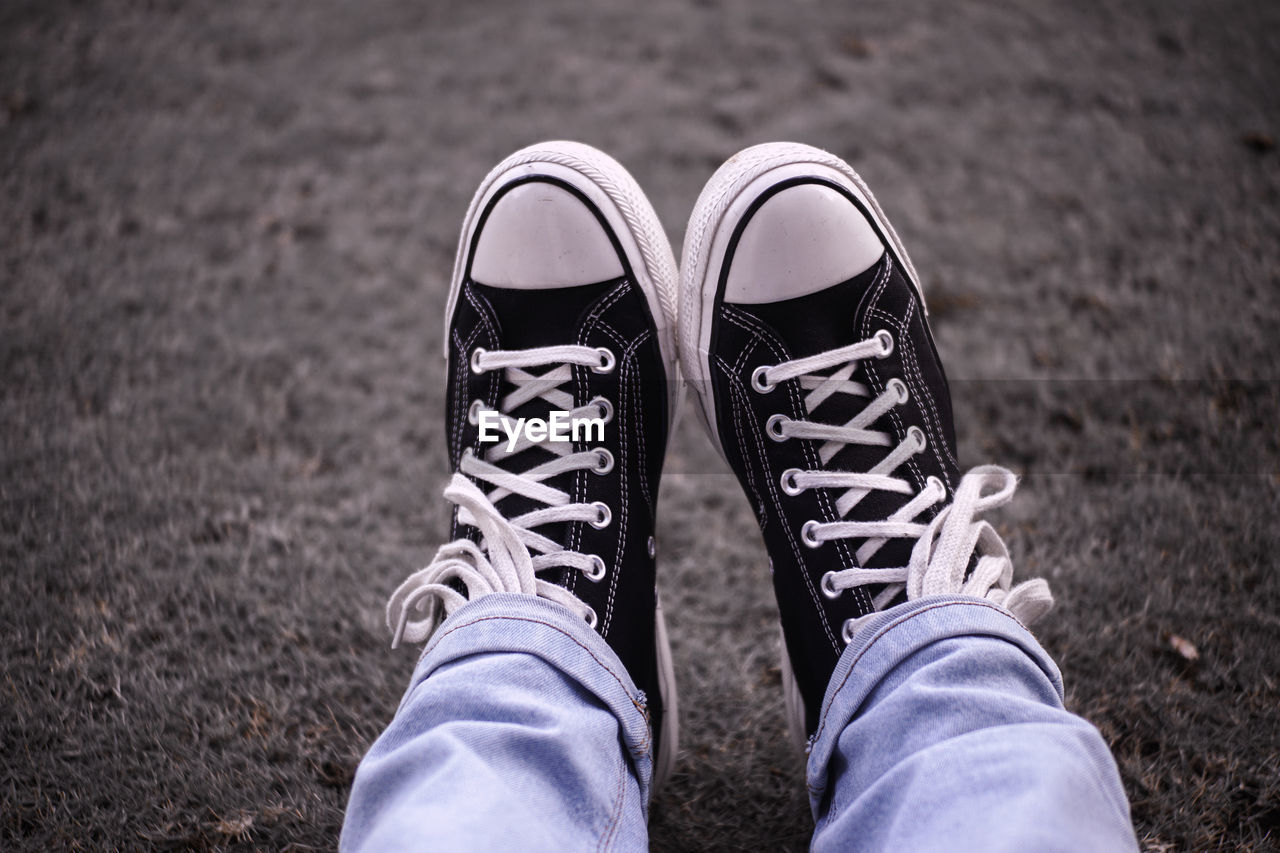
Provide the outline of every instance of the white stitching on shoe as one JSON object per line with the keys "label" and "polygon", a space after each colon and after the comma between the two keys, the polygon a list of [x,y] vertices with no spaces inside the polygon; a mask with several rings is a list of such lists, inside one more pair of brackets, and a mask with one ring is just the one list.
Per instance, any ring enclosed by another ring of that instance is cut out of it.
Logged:
{"label": "white stitching on shoe", "polygon": [[[468,337],[465,345],[460,346],[458,360],[458,374],[455,378],[456,387],[460,390],[466,387],[469,364],[469,351],[482,332],[486,334],[490,347],[497,347],[499,343],[497,332],[497,318],[491,304],[480,294],[476,293],[469,282],[464,289],[464,296],[478,316],[478,320]],[[465,449],[461,445],[463,429],[460,410],[453,416],[453,445],[456,449],[460,458]],[[497,376],[493,374],[489,381],[489,398],[496,400],[500,386]],[[456,508],[451,514],[451,533],[456,537],[461,526],[458,522]],[[455,328],[452,333],[456,344],[460,340]],[[461,396],[455,402],[457,406],[462,406]],[[473,450],[479,450],[478,445],[473,446]]]}
{"label": "white stitching on shoe", "polygon": [[[747,477],[748,485],[756,499],[759,525],[763,528],[768,522],[769,516],[767,509],[769,505],[761,493],[756,483],[754,467],[748,463],[743,466]],[[736,416],[732,419],[735,432],[737,436],[739,448],[746,448],[747,442],[742,430],[742,423],[749,418],[750,411],[743,411],[743,404],[737,394],[731,394],[730,399],[731,411]],[[716,357],[720,362],[721,369],[724,370],[724,361]]]}
{"label": "white stitching on shoe", "polygon": [[[959,463],[946,439],[943,429],[942,420],[938,412],[934,395],[923,375],[918,354],[913,346],[906,346],[903,355],[903,361],[913,374],[921,389],[929,407],[929,411],[926,415],[927,425],[936,435],[935,456],[937,456],[936,448],[940,446],[953,464],[959,470]],[[900,323],[902,339],[909,340],[910,331],[909,326],[917,308],[917,302],[913,299],[909,303],[908,312]],[[938,456],[939,464],[945,474],[947,471],[945,460]],[[922,316],[921,323],[925,322]]]}
{"label": "white stitching on shoe", "polygon": [[[584,345],[590,331],[602,325],[599,321],[600,317],[605,310],[630,290],[631,284],[629,279],[624,278],[595,305],[584,320],[577,339],[578,344]],[[574,368],[576,394],[575,399],[586,399],[588,379],[586,371],[581,368]],[[570,550],[579,549],[583,528],[579,522],[569,525],[568,537]],[[587,487],[585,471],[575,475],[574,488],[575,501],[581,501]],[[576,575],[571,575],[568,586],[571,591],[576,589]]]}
{"label": "white stitching on shoe", "polygon": [[[780,527],[785,533],[806,588],[813,604],[819,615],[823,630],[832,646],[833,650],[838,654],[841,648],[826,618],[825,612],[808,572],[804,570],[806,562],[802,555],[790,524],[785,523],[785,516],[780,516]],[[758,457],[762,468],[762,478],[766,485],[772,505],[781,507],[781,502],[767,468],[767,458],[764,444],[759,433],[760,428],[755,418],[743,418],[739,420],[750,422],[749,431],[756,444]],[[731,391],[743,400],[750,400],[749,395],[737,375],[728,376]],[[744,461],[750,467],[750,458],[744,453]],[[726,363],[717,356],[723,370]],[[761,506],[768,505],[765,501],[761,501]]]}
{"label": "white stitching on shoe", "polygon": [[[617,544],[613,561],[615,571],[610,574],[605,616],[601,633],[605,636],[611,623],[615,597],[621,574],[617,569],[622,563],[628,529],[629,511],[629,502],[627,496],[627,474],[629,469],[630,451],[627,431],[620,418],[616,424],[619,435],[620,463],[616,468],[619,473],[619,486],[620,516],[617,531]],[[625,380],[625,373],[630,367],[630,353],[626,352],[619,359],[619,388],[622,395],[628,394]],[[617,409],[623,409],[625,401],[620,399]]]}
{"label": "white stitching on shoe", "polygon": [[[618,541],[614,561],[614,567],[621,566],[625,550],[629,528],[630,504],[627,483],[628,461],[630,457],[630,442],[623,424],[619,422],[621,464],[620,471],[620,525],[618,529]],[[636,349],[648,339],[651,333],[646,328],[636,337],[619,358],[621,369],[633,374],[637,368],[634,359]],[[606,613],[601,634],[606,635],[611,619],[617,586],[620,580],[620,572],[614,571],[610,579],[610,585],[606,605]],[[624,394],[631,394],[625,372],[620,378],[620,385]],[[644,437],[642,432],[637,436],[642,449]],[[624,403],[620,400],[619,409],[626,409]]]}
{"label": "white stitching on shoe", "polygon": [[[866,309],[863,318],[861,332],[864,338],[869,336],[873,311],[877,310],[877,306],[889,283],[893,266],[892,255],[886,254],[883,268],[870,292],[870,297],[865,300]],[[881,380],[878,369],[874,363],[870,362],[866,364],[866,373],[876,393],[883,392],[884,384]],[[925,482],[925,477],[913,456],[908,461],[908,467],[914,475],[913,485],[918,490],[922,488]],[[900,415],[895,409],[891,409],[889,414],[897,435],[902,436],[907,433]]]}
{"label": "white stitching on shoe", "polygon": [[[494,348],[500,347],[500,324],[497,317],[497,313],[487,298],[475,291],[473,287],[467,286],[466,291],[466,297],[482,320],[488,333],[490,346]],[[501,388],[501,382],[500,375],[495,372],[490,374],[489,398],[497,400]]]}
{"label": "white stitching on shoe", "polygon": [[[767,345],[775,364],[789,359],[790,355],[785,346],[772,331],[753,316],[725,304],[721,304],[723,316]],[[803,417],[807,411],[794,383],[785,383],[791,403],[793,416]],[[841,558],[843,567],[848,568],[859,565],[847,542],[836,540],[836,549]],[[823,521],[839,520],[839,515],[826,492],[818,492],[818,500],[828,516]],[[801,446],[808,466],[812,468],[820,467],[821,462],[810,441],[802,441]],[[863,604],[870,608],[871,602],[869,596]],[[763,473],[770,480],[769,473],[766,469]],[[820,606],[820,602],[815,598],[814,603]]]}
{"label": "white stitching on shoe", "polygon": [[[643,386],[639,379],[638,372],[633,370],[629,375],[630,381],[635,387],[631,389],[632,415],[632,420],[635,425],[639,437],[638,450],[638,470],[642,494],[651,516],[654,514],[655,506],[648,480],[647,469],[647,443],[640,403],[643,390]],[[646,330],[633,344],[629,352],[650,336],[650,332]]]}
{"label": "white stitching on shoe", "polygon": [[[934,396],[923,376],[914,347],[902,348],[902,360],[908,382],[912,389],[913,395],[919,398],[923,397],[928,402],[928,410],[918,407],[924,417],[926,429],[931,433],[931,448],[943,471],[947,473],[947,465],[937,449],[940,446],[958,470],[959,464],[941,430],[941,419],[937,411]],[[914,300],[910,304],[905,318],[898,319],[880,307],[870,308],[867,314],[874,314],[884,322],[891,324],[897,329],[900,341],[909,336],[909,324],[916,308]],[[948,474],[948,486],[955,486],[951,482]]]}
{"label": "white stitching on shoe", "polygon": [[[769,347],[770,356],[775,364],[789,359],[790,354],[784,343],[777,339],[776,335],[756,318],[727,304],[722,304],[722,315],[727,319]],[[793,416],[803,417],[806,412],[802,399],[793,383],[787,385],[787,394],[791,403]],[[836,541],[836,549],[844,568],[856,566],[857,560],[845,541]],[[827,514],[823,521],[838,520],[839,516],[826,492],[818,492],[818,501]],[[808,467],[818,467],[821,463],[816,451],[809,441],[801,441],[801,447]],[[814,603],[821,608],[821,602],[814,596]],[[762,470],[763,475],[769,479],[769,470]],[[870,599],[864,603],[870,607]]]}

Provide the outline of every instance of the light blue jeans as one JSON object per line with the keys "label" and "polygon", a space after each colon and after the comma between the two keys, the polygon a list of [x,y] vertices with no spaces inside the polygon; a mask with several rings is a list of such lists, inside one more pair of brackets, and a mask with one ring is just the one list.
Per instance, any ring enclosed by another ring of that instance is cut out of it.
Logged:
{"label": "light blue jeans", "polygon": [[[806,776],[815,820],[813,850],[920,851],[1136,851],[1127,803],[1113,759],[1095,727],[1063,709],[1061,676],[1047,654],[1006,610],[976,599],[933,597],[891,608],[864,625],[841,658],[826,693],[819,727],[810,744]],[[608,645],[581,620],[556,604],[527,596],[494,593],[457,610],[429,642],[394,719],[362,761],[353,784],[340,846],[345,850],[644,850],[652,757],[644,700]]]}

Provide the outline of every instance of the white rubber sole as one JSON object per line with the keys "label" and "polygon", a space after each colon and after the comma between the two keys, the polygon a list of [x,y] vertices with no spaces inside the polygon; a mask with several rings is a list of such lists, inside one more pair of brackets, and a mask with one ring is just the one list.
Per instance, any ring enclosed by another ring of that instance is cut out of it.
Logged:
{"label": "white rubber sole", "polygon": [[804,754],[807,746],[807,736],[805,723],[806,707],[791,665],[785,637],[779,624],[780,658],[780,679],[784,696],[784,712],[792,745],[799,753]]}
{"label": "white rubber sole", "polygon": [[666,783],[674,766],[678,748],[679,725],[678,700],[673,662],[665,619],[659,593],[656,597],[655,626],[655,642],[657,655],[659,686],[664,708],[660,739],[660,747],[654,761],[651,795],[657,793]]}
{"label": "white rubber sole", "polygon": [[[904,246],[861,177],[845,161],[823,150],[797,143],[779,142],[752,146],[731,157],[714,173],[701,192],[689,219],[682,255],[678,311],[678,338],[681,362],[686,380],[693,385],[697,409],[714,447],[725,455],[719,440],[711,382],[709,354],[715,303],[724,259],[737,226],[761,194],[781,182],[798,178],[813,177],[828,181],[848,191],[859,202],[890,253],[905,272],[924,304],[921,284]],[[793,744],[802,752],[806,746],[805,706],[793,673],[784,637],[781,644],[781,669],[787,720]]]}
{"label": "white rubber sole", "polygon": [[[654,209],[634,178],[617,161],[591,146],[571,141],[549,141],[530,146],[511,154],[490,171],[475,193],[463,221],[445,313],[444,358],[448,359],[448,334],[468,262],[475,229],[490,199],[511,181],[539,174],[565,181],[589,199],[608,221],[648,302],[658,333],[659,346],[668,378],[668,428],[673,434],[684,397],[675,337],[678,276],[674,255]],[[656,793],[666,781],[673,766],[678,746],[678,706],[674,670],[667,631],[659,596],[655,616],[655,639],[659,684],[664,710],[659,753],[655,757],[652,791]]]}

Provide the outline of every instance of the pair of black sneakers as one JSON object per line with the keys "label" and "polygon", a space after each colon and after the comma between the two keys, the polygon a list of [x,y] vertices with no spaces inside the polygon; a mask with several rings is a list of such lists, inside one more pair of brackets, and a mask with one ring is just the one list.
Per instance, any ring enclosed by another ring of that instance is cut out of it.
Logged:
{"label": "pair of black sneakers", "polygon": [[929,329],[919,280],[900,241],[863,182],[841,159],[811,147],[781,142],[749,148],[726,162],[707,183],[691,215],[679,272],[660,223],[637,183],[614,159],[579,143],[548,142],[517,151],[482,182],[464,221],[444,320],[448,370],[446,426],[453,475],[444,495],[456,505],[451,542],[392,596],[387,618],[397,640],[424,641],[455,608],[489,592],[519,592],[550,598],[578,614],[608,642],[646,696],[656,744],[655,790],[670,772],[677,742],[676,684],[655,580],[654,514],[667,439],[682,398],[681,373],[694,390],[697,411],[749,497],[769,551],[786,650],[784,683],[791,731],[800,743],[816,726],[827,681],[862,619],[899,602],[932,594],[978,595],[1003,604],[1026,622],[1038,617],[1052,603],[1043,580],[1010,587],[1011,566],[998,535],[974,514],[1010,498],[1013,474],[990,465],[960,476],[947,383]]}

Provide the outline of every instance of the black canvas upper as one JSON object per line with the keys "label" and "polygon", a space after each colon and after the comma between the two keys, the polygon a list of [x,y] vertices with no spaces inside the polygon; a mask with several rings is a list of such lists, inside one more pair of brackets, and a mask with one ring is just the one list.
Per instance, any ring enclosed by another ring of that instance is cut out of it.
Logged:
{"label": "black canvas upper", "polygon": [[[869,269],[854,278],[812,294],[771,303],[734,305],[722,302],[723,285],[732,261],[732,241],[716,302],[709,360],[718,436],[728,462],[737,475],[757,515],[771,559],[774,585],[791,664],[807,708],[807,729],[814,730],[827,683],[844,646],[841,637],[843,621],[870,613],[875,587],[847,590],[830,600],[818,588],[824,573],[859,567],[854,555],[863,539],[833,540],[811,549],[800,538],[805,521],[883,521],[911,497],[877,490],[869,493],[843,518],[837,517],[835,503],[844,488],[810,489],[792,497],[781,490],[780,477],[788,469],[866,472],[885,457],[892,448],[847,444],[824,466],[817,456],[821,441],[794,438],[777,442],[766,434],[765,422],[774,414],[832,424],[845,424],[870,400],[837,392],[808,413],[799,380],[787,380],[763,394],[752,387],[752,374],[761,364],[770,366],[870,339],[881,329],[891,332],[895,345],[887,358],[862,360],[852,378],[878,395],[893,376],[904,381],[910,397],[870,426],[891,435],[896,446],[915,425],[925,434],[928,446],[891,473],[922,490],[929,476],[938,476],[951,496],[959,476],[949,390],[918,296],[897,259],[888,251]],[[914,539],[889,539],[864,567],[898,567],[907,565]],[[916,518],[925,523],[941,509],[940,503]]]}
{"label": "black canvas upper", "polygon": [[[604,474],[583,470],[565,473],[542,482],[570,494],[574,502],[602,501],[611,508],[612,521],[601,530],[581,521],[532,528],[574,551],[603,557],[607,570],[602,580],[592,581],[576,569],[551,569],[539,575],[568,589],[598,614],[597,630],[613,648],[639,688],[646,692],[653,731],[658,735],[662,711],[654,644],[655,566],[650,547],[661,467],[667,439],[667,379],[656,329],[645,294],[634,281],[623,254],[624,276],[590,285],[531,290],[492,287],[464,278],[449,329],[446,425],[451,466],[456,470],[466,448],[480,456],[492,445],[479,443],[479,426],[468,422],[468,408],[474,400],[483,400],[488,409],[501,410],[502,399],[514,389],[501,369],[478,374],[469,367],[474,349],[510,350],[570,344],[608,348],[617,359],[613,371],[599,374],[588,367],[573,366],[573,379],[559,387],[572,395],[575,407],[603,397],[613,408],[613,417],[604,428],[604,440],[570,444],[573,453],[604,447],[614,456],[613,470]],[[553,454],[537,446],[496,464],[518,473],[550,460]],[[519,495],[509,495],[494,504],[509,519],[545,505]],[[507,416],[547,418],[551,406],[537,397],[513,411],[503,411]],[[452,535],[479,538],[477,529],[459,524],[455,510]],[[555,365],[529,370],[539,375]]]}

